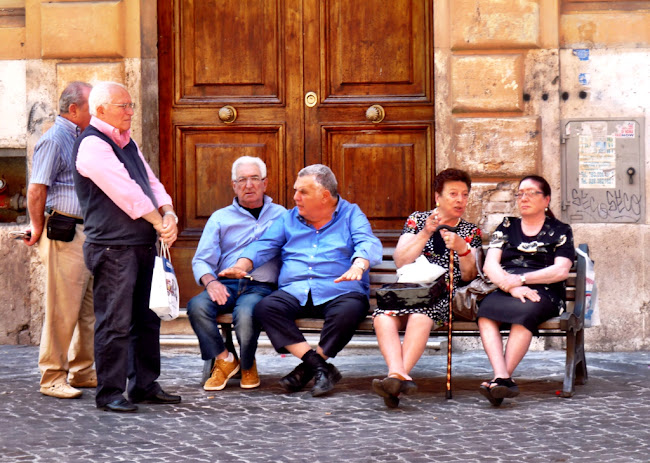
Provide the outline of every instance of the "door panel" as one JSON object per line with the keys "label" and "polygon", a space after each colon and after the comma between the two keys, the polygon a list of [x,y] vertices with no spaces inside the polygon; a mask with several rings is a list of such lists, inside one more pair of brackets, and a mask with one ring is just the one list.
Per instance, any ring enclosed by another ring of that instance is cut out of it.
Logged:
{"label": "door panel", "polygon": [[426,200],[428,193],[427,186],[431,184],[431,169],[427,168],[429,155],[428,151],[431,127],[424,125],[417,127],[399,127],[391,126],[389,130],[364,131],[357,127],[325,127],[327,143],[325,151],[329,157],[323,160],[337,173],[340,194],[352,202],[358,204],[369,218],[374,229],[394,229],[397,224],[403,224],[405,218],[414,210],[426,210],[428,206]]}
{"label": "door panel", "polygon": [[242,0],[227,2],[215,0],[192,0],[181,3],[180,43],[182,70],[182,82],[180,86],[180,101],[191,102],[195,100],[208,101],[257,101],[261,99],[268,103],[281,103],[282,92],[280,88],[284,48],[279,45],[283,36],[282,23],[279,19],[279,2],[268,0]]}
{"label": "door panel", "polygon": [[339,99],[350,101],[367,101],[375,97],[381,97],[382,101],[404,101],[427,98],[429,78],[427,63],[427,29],[430,25],[427,21],[426,1],[394,0],[388,3],[383,0],[369,0],[362,2],[339,0],[321,3],[319,54],[322,58],[321,67],[324,71],[321,77],[321,89],[323,104],[334,103]]}
{"label": "door panel", "polygon": [[[261,158],[268,165],[279,165],[280,149],[282,142],[282,127],[238,127],[222,129],[213,127],[200,130],[179,128],[180,151],[184,153],[181,165],[178,170],[183,172],[185,191],[184,204],[186,223],[182,235],[200,234],[206,221],[215,210],[231,203],[233,199],[233,190],[231,184],[231,165],[239,156],[253,156]],[[269,185],[266,193],[274,198],[278,198],[278,186],[285,182],[280,170],[268,171]]]}

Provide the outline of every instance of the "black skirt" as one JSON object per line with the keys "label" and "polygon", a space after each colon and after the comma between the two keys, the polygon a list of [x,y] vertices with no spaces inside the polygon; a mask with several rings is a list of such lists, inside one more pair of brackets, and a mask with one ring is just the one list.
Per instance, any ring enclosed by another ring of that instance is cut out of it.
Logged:
{"label": "black skirt", "polygon": [[[540,335],[537,326],[550,319],[559,315],[559,309],[556,303],[543,291],[539,291],[540,298],[540,302],[534,302],[527,299],[523,304],[520,299],[514,297],[500,290],[496,290],[487,296],[480,302],[477,316],[487,318],[501,323],[503,328],[506,328],[513,324],[522,325],[536,336]],[[534,285],[531,285],[535,290]]]}

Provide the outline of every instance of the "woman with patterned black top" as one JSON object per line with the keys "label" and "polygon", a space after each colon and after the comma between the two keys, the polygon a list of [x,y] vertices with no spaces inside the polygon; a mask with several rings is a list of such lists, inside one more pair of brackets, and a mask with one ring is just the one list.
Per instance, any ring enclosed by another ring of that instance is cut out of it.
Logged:
{"label": "woman with patterned black top", "polygon": [[[539,335],[537,326],[550,318],[557,316],[564,307],[565,283],[575,255],[572,230],[570,226],[556,219],[548,207],[551,197],[551,188],[544,178],[532,175],[521,179],[516,197],[521,218],[506,217],[493,234],[486,257],[484,268],[486,275],[500,288],[484,298],[479,307],[478,320],[482,343],[494,371],[493,381],[483,383],[478,390],[494,405],[500,405],[503,399],[517,396],[520,390],[511,377],[515,369],[527,352],[533,335]],[[509,338],[504,352],[500,329],[504,326],[510,326]]]}
{"label": "woman with patterned black top", "polygon": [[[469,175],[464,171],[456,169],[446,169],[435,177],[434,186],[436,209],[425,212],[415,212],[409,216],[394,252],[394,260],[397,268],[413,262],[421,255],[426,256],[429,261],[448,269],[450,261],[450,249],[454,250],[454,289],[461,280],[470,281],[476,276],[474,249],[481,246],[480,230],[477,226],[461,219],[467,205],[471,182]],[[388,407],[398,407],[400,393],[409,394],[416,391],[417,387],[409,374],[423,353],[434,323],[441,327],[448,320],[449,306],[449,295],[446,290],[435,302],[432,307],[420,308],[404,308],[397,310],[376,309],[374,313],[374,326],[380,349],[388,367],[388,376],[382,380],[373,379],[373,390],[383,398]],[[445,230],[434,232],[441,223],[458,228],[456,233]],[[405,330],[403,342],[399,336],[399,330]]]}

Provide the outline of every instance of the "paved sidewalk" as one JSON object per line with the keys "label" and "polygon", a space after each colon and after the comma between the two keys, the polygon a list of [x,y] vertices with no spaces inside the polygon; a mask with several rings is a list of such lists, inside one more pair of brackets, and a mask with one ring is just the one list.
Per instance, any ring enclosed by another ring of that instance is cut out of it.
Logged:
{"label": "paved sidewalk", "polygon": [[490,377],[489,365],[482,351],[454,354],[454,392],[452,400],[445,400],[446,355],[427,355],[413,372],[421,392],[403,399],[399,409],[386,409],[382,400],[370,391],[371,379],[385,375],[385,364],[376,350],[364,355],[341,355],[334,360],[344,377],[328,397],[312,398],[308,391],[289,395],[282,393],[276,381],[298,363],[293,358],[267,354],[257,356],[263,386],[244,392],[234,378],[223,391],[207,393],[199,386],[201,362],[197,355],[165,349],[160,384],[169,392],[182,394],[183,402],[177,406],[141,405],[139,413],[123,415],[96,410],[93,390],[86,390],[80,400],[61,400],[41,395],[38,390],[37,346],[0,346],[0,462],[449,462],[650,462],[650,352],[620,353],[587,353],[590,380],[570,400],[558,397],[564,370],[563,351],[531,352],[519,368],[517,378],[522,394],[495,409],[477,391],[480,381]]}

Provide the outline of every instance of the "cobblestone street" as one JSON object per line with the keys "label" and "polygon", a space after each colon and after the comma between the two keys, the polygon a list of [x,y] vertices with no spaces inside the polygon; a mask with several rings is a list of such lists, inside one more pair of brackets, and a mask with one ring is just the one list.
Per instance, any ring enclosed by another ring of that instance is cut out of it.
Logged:
{"label": "cobblestone street", "polygon": [[17,462],[356,462],[648,462],[650,453],[650,352],[587,354],[589,381],[570,400],[557,397],[564,371],[564,351],[530,352],[516,372],[522,395],[505,401],[500,408],[492,407],[476,390],[481,381],[490,377],[489,365],[482,350],[454,354],[453,400],[445,400],[446,355],[425,355],[413,373],[420,390],[415,396],[404,397],[399,409],[387,409],[380,398],[371,392],[371,379],[385,376],[385,364],[376,349],[361,355],[342,355],[333,360],[344,376],[331,395],[313,399],[308,391],[289,395],[282,392],[276,381],[298,364],[296,359],[265,353],[257,357],[262,387],[244,392],[234,378],[222,392],[206,392],[199,386],[202,363],[198,355],[165,348],[160,383],[167,392],[182,394],[182,403],[176,406],[140,405],[139,413],[123,415],[96,410],[93,389],[86,390],[80,400],[59,400],[39,394],[36,346],[0,346],[0,454],[2,463]]}

